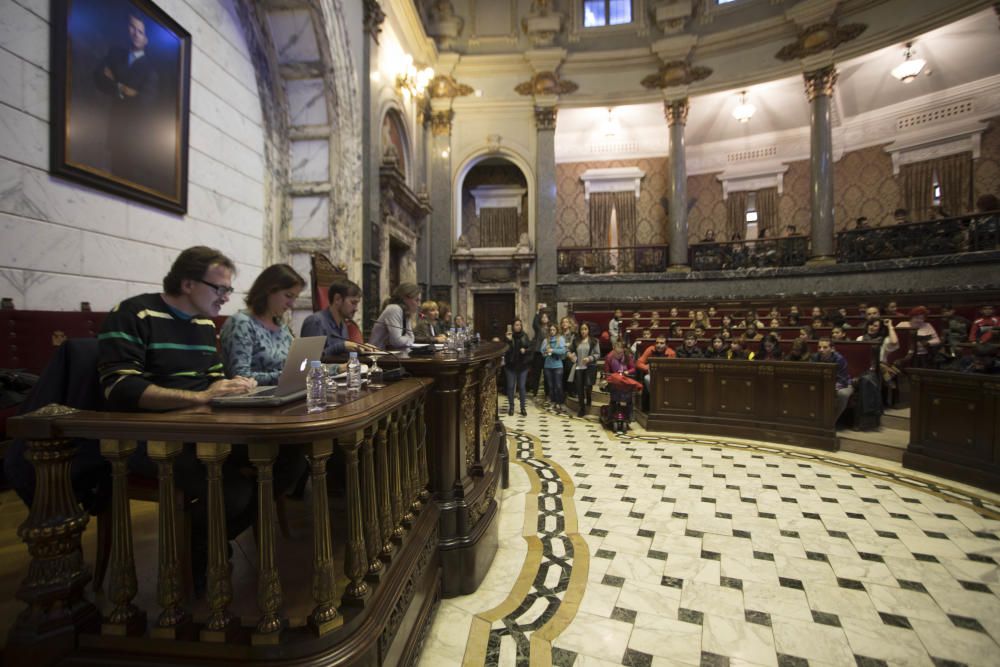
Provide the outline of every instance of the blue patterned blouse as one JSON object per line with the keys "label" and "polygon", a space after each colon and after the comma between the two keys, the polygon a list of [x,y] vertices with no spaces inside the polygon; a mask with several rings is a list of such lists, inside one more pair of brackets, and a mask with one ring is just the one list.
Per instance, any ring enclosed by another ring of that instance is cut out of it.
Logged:
{"label": "blue patterned blouse", "polygon": [[227,377],[241,376],[253,378],[261,385],[276,385],[289,350],[293,335],[286,325],[275,331],[270,331],[246,311],[240,311],[227,319],[220,334],[223,361]]}

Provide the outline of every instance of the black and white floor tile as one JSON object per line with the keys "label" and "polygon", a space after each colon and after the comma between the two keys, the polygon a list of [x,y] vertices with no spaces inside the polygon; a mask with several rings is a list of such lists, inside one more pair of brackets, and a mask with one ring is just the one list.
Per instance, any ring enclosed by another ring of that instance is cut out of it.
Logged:
{"label": "black and white floor tile", "polygon": [[[766,665],[770,666],[879,665],[1000,665],[1000,498],[872,459],[730,439],[634,431],[625,436],[612,436],[594,420],[563,416],[530,408],[528,417],[505,418],[515,454],[525,465],[511,465],[511,487],[505,491],[500,521],[501,545],[492,569],[476,594],[443,601],[421,658],[421,665],[482,664],[521,665]],[[467,650],[474,618],[506,601],[528,555],[525,504],[538,507],[537,537],[544,546],[539,575],[515,613],[492,625],[485,663]],[[579,603],[561,605],[573,615],[543,653],[529,637],[574,591],[567,584],[574,568],[585,568],[587,576]],[[587,546],[575,555],[559,521],[561,487],[546,459],[571,475],[577,527]],[[542,443],[543,461],[524,455],[533,437]],[[531,491],[530,473],[543,480],[536,495]]]}

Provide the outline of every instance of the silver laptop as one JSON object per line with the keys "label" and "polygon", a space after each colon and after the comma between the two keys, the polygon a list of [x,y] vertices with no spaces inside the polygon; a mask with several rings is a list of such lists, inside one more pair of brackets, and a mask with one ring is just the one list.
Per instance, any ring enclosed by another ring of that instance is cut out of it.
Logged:
{"label": "silver laptop", "polygon": [[315,336],[294,339],[276,386],[260,386],[246,394],[216,397],[209,403],[214,406],[237,407],[270,406],[279,406],[304,398],[306,377],[310,361],[320,359],[326,342],[326,336]]}

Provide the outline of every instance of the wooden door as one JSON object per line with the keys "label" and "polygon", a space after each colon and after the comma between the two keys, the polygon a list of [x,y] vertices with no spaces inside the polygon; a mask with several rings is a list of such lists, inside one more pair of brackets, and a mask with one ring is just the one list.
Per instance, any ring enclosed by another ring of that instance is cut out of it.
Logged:
{"label": "wooden door", "polygon": [[507,293],[480,293],[474,295],[474,327],[484,341],[496,337],[502,340],[508,324],[512,323],[515,316],[515,293],[509,292]]}

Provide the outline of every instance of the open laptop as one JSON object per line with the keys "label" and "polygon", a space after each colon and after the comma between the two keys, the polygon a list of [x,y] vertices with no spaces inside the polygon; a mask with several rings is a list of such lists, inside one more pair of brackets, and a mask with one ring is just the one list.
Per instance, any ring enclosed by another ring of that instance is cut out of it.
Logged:
{"label": "open laptop", "polygon": [[294,338],[276,386],[261,386],[246,394],[216,397],[211,400],[210,405],[228,407],[279,406],[304,398],[306,377],[310,360],[320,359],[326,342],[326,336]]}

